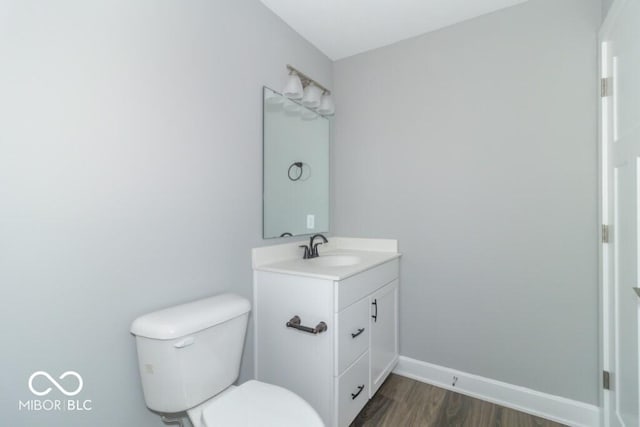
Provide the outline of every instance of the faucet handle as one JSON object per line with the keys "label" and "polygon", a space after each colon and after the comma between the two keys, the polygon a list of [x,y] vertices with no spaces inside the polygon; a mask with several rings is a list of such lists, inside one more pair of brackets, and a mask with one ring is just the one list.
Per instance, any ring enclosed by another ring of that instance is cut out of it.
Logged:
{"label": "faucet handle", "polygon": [[304,252],[303,259],[307,259],[311,257],[311,251],[313,250],[310,250],[309,246],[305,245],[299,245],[300,248],[304,248]]}
{"label": "faucet handle", "polygon": [[[318,252],[317,247],[320,244],[324,243],[328,243],[327,239],[324,235],[320,234],[316,234],[312,236],[311,235],[309,246],[310,257],[314,258],[318,256]],[[323,242],[318,243],[314,244],[314,242],[316,238],[321,238]]]}
{"label": "faucet handle", "polygon": [[314,244],[312,249],[311,254],[315,257],[319,256],[318,250],[318,246],[323,244],[323,242],[319,242]]}

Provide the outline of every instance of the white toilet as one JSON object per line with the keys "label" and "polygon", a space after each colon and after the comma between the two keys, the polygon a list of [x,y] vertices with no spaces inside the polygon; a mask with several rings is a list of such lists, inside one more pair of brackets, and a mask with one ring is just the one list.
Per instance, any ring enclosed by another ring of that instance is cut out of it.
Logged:
{"label": "white toilet", "polygon": [[324,427],[323,422],[315,410],[299,396],[283,388],[253,380],[236,387],[232,385],[238,377],[250,306],[249,300],[233,294],[223,294],[154,312],[140,317],[133,322],[131,331],[136,337],[140,375],[146,404],[150,409],[162,413],[176,413],[186,411],[194,427]]}

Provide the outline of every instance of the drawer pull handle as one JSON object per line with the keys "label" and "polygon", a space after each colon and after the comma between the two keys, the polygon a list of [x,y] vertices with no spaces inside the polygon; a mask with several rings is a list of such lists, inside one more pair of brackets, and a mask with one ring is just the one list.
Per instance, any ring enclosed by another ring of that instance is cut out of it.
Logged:
{"label": "drawer pull handle", "polygon": [[310,327],[301,325],[301,320],[299,316],[296,315],[290,319],[286,324],[287,327],[296,329],[301,331],[306,332],[313,334],[318,334],[323,332],[327,330],[327,324],[322,321],[317,324],[315,328]]}
{"label": "drawer pull handle", "polygon": [[371,316],[374,320],[374,322],[377,322],[378,308],[377,303],[377,299],[374,299],[374,301],[372,303],[373,306],[375,306],[375,314],[374,314]]}
{"label": "drawer pull handle", "polygon": [[362,334],[364,332],[365,328],[359,328],[357,332],[355,333],[351,333],[352,338],[355,338]]}
{"label": "drawer pull handle", "polygon": [[354,400],[360,395],[364,388],[365,387],[364,384],[359,386],[358,387],[358,391],[355,393],[351,393],[352,400]]}

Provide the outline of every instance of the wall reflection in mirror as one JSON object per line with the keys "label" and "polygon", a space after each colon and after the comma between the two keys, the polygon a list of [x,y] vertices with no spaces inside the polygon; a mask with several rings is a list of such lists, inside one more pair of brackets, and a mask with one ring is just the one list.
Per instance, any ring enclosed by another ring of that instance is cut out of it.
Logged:
{"label": "wall reflection in mirror", "polygon": [[301,235],[329,231],[329,158],[330,120],[266,87],[264,91],[263,124],[263,238],[269,238]]}

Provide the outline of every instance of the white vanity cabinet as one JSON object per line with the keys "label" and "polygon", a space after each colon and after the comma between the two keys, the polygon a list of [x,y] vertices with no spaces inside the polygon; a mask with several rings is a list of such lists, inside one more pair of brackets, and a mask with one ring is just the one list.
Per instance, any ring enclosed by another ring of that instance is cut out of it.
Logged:
{"label": "white vanity cabinet", "polygon": [[[393,369],[398,359],[398,313],[399,261],[397,256],[385,262],[344,278],[337,276],[338,280],[270,271],[255,270],[254,275],[255,373],[257,380],[282,386],[298,394],[316,409],[327,426],[344,427],[349,425]],[[326,323],[326,331],[315,333],[286,326],[293,317],[298,315],[301,325],[313,329],[321,322]]]}

